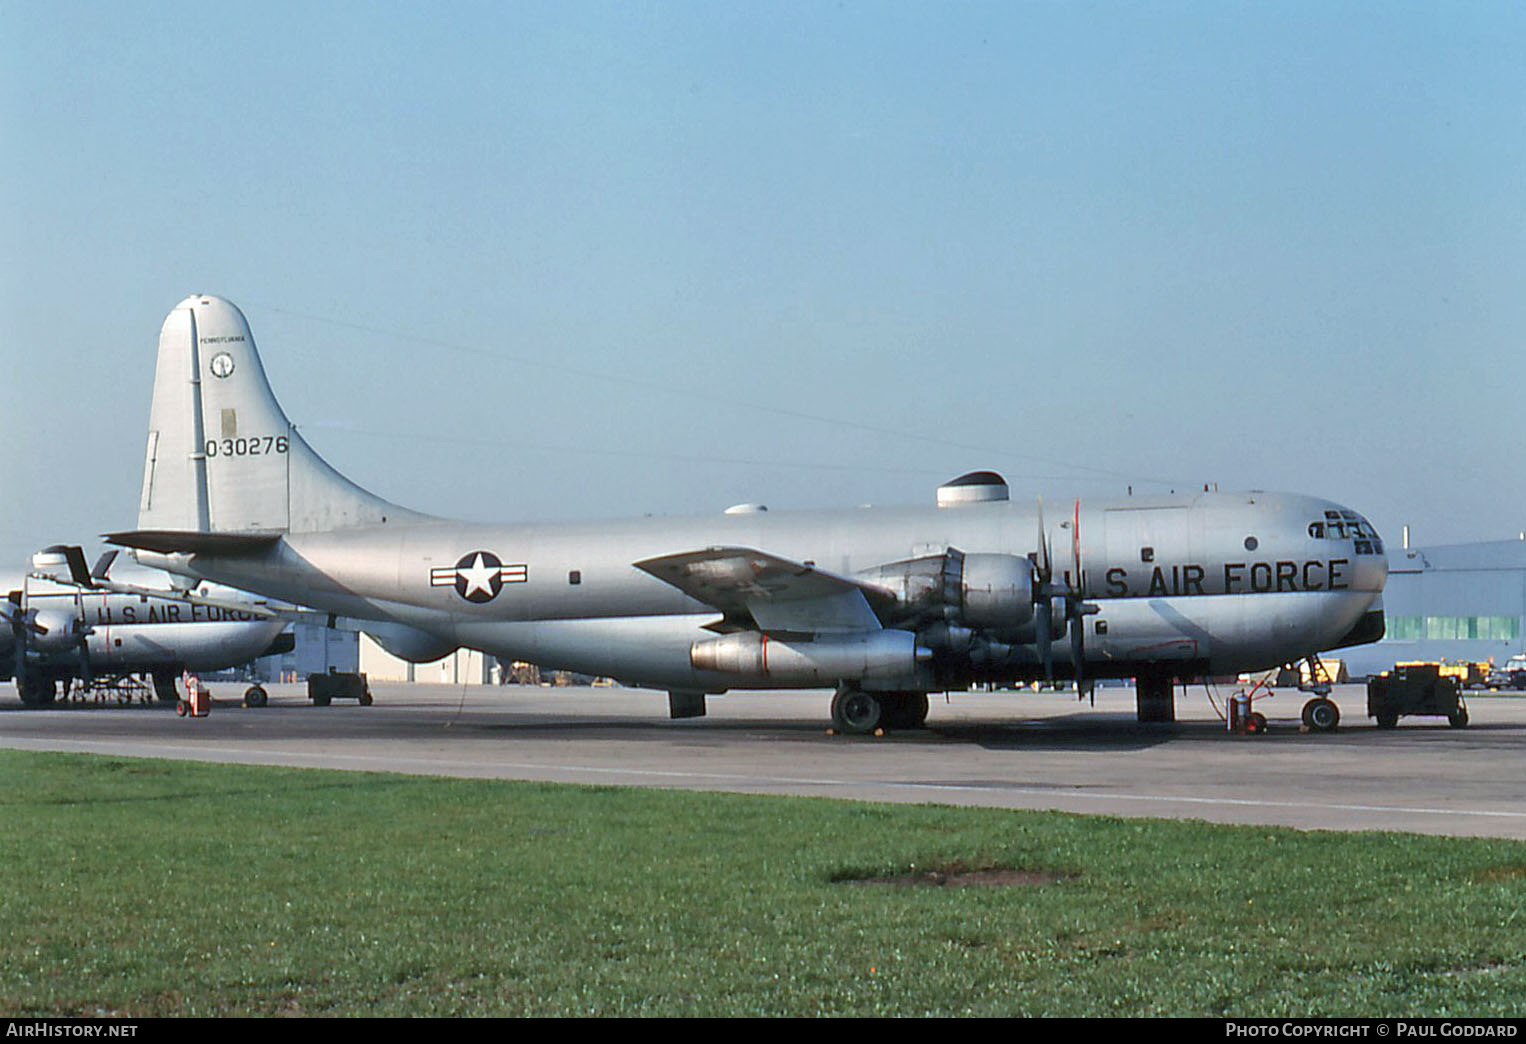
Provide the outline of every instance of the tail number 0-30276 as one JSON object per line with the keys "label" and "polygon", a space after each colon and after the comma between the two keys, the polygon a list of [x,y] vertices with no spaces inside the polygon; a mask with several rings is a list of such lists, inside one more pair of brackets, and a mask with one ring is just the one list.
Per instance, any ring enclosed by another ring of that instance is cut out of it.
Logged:
{"label": "tail number 0-30276", "polygon": [[286,436],[254,436],[252,437],[228,438],[208,440],[205,445],[205,455],[209,458],[221,456],[256,456],[287,453],[290,439]]}

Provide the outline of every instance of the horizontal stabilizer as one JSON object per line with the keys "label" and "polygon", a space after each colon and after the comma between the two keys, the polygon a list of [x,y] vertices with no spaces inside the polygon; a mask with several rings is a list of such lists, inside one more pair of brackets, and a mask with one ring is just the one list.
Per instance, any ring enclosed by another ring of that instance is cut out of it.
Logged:
{"label": "horizontal stabilizer", "polygon": [[180,530],[137,530],[103,535],[108,543],[131,548],[167,554],[180,553],[232,556],[257,554],[274,546],[282,538],[280,532],[211,532]]}
{"label": "horizontal stabilizer", "polygon": [[113,549],[105,552],[99,557],[96,564],[91,571],[90,576],[95,581],[108,579],[111,567],[120,553],[117,549]]}
{"label": "horizontal stabilizer", "polygon": [[[92,575],[87,567],[82,548],[77,545],[51,545],[39,553],[39,557],[48,556],[51,560],[48,565],[56,564],[57,558],[61,557],[69,570],[69,582],[86,589],[94,587]],[[63,582],[62,577],[50,572],[39,573],[56,581]]]}
{"label": "horizontal stabilizer", "polygon": [[760,630],[797,633],[849,632],[878,630],[883,626],[871,607],[871,601],[885,605],[894,599],[892,593],[875,585],[817,569],[814,565],[798,562],[753,549],[737,547],[717,547],[638,561],[633,565],[724,613],[730,620],[749,615]]}

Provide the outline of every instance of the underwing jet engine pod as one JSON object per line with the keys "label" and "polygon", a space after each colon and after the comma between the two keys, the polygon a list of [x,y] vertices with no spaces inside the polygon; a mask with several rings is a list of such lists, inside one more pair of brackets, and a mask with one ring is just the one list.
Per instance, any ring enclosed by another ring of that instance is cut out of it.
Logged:
{"label": "underwing jet engine pod", "polygon": [[[14,679],[23,704],[34,707],[55,703],[60,689],[77,680],[89,685],[138,674],[151,675],[160,702],[176,702],[174,683],[183,670],[207,671],[231,667],[286,647],[280,640],[286,621],[241,592],[195,593],[164,586],[144,586],[118,582],[110,573],[117,551],[107,552],[92,571],[86,571],[81,547],[57,544],[33,555],[29,574],[0,603],[0,681]],[[264,690],[255,685],[246,696],[246,702],[263,702]],[[152,583],[155,576],[134,577]]]}
{"label": "underwing jet engine pod", "polygon": [[800,513],[748,510],[687,519],[636,519],[596,525],[486,525],[449,521],[399,507],[355,485],[319,458],[285,416],[269,386],[246,318],[228,301],[196,294],[174,308],[161,330],[137,530],[109,536],[152,565],[389,628],[415,649],[469,647],[491,655],[668,690],[673,716],[703,715],[706,696],[735,688],[834,687],[833,722],[847,732],[920,724],[930,692],[1038,680],[1136,679],[1142,719],[1171,719],[1174,680],[1271,668],[1315,652],[1377,640],[1384,632],[1380,597],[1387,571],[1381,541],[1362,517],[1335,503],[1296,494],[1211,492],[1069,504],[1062,513],[1011,500],[1006,483],[994,472],[972,472],[940,488],[935,505]]}

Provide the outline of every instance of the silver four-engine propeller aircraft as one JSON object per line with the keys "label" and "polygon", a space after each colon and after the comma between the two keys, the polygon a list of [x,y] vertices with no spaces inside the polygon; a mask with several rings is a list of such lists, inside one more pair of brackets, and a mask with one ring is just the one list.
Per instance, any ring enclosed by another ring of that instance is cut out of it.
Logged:
{"label": "silver four-engine propeller aircraft", "polygon": [[[77,681],[83,689],[113,688],[120,694],[130,692],[129,680],[136,675],[149,675],[160,702],[177,703],[176,679],[185,671],[219,670],[292,649],[292,635],[282,633],[287,621],[283,616],[244,592],[200,586],[196,591],[175,587],[163,574],[140,570],[124,580],[115,566],[119,551],[107,551],[92,570],[86,570],[81,546],[53,545],[32,556],[31,570],[0,599],[0,682],[14,677],[18,695],[27,707],[49,707]],[[258,683],[246,689],[245,703],[262,706],[267,695]]]}
{"label": "silver four-engine propeller aircraft", "polygon": [[1384,633],[1380,595],[1388,572],[1382,543],[1365,518],[1335,503],[1297,494],[1209,492],[1072,504],[1063,513],[1009,501],[1007,485],[993,472],[971,472],[939,489],[935,506],[785,513],[744,506],[706,517],[531,525],[493,525],[444,520],[397,506],[358,487],[320,459],[291,424],[270,390],[246,318],[227,300],[196,294],[177,305],[161,331],[137,530],[108,535],[150,565],[374,623],[363,627],[391,652],[419,662],[459,647],[668,691],[673,717],[704,714],[705,696],[736,688],[836,687],[830,715],[837,729],[858,733],[923,723],[929,692],[1048,679],[1134,678],[1141,720],[1171,720],[1175,680],[1266,669],[1325,650],[1374,641]]}

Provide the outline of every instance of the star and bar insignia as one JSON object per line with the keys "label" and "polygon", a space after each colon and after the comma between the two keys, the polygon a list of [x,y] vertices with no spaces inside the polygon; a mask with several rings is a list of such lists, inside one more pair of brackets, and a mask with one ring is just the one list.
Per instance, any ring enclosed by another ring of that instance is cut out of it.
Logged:
{"label": "star and bar insignia", "polygon": [[484,603],[494,600],[505,583],[523,583],[528,581],[528,564],[504,564],[496,555],[487,551],[474,551],[463,556],[454,567],[434,568],[430,570],[431,587],[453,586],[460,597],[472,603]]}

